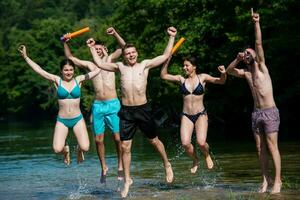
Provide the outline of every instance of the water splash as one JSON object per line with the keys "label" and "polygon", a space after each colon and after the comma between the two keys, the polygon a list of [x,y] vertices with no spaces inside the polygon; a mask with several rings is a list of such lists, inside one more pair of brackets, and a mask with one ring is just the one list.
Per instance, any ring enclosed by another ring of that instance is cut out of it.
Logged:
{"label": "water splash", "polygon": [[77,172],[78,185],[79,185],[77,189],[69,194],[69,198],[68,199],[74,200],[82,198],[83,196],[87,197],[85,196],[90,196],[89,194],[90,192],[87,187],[87,184],[85,180],[86,179],[80,178],[80,174],[78,173]]}

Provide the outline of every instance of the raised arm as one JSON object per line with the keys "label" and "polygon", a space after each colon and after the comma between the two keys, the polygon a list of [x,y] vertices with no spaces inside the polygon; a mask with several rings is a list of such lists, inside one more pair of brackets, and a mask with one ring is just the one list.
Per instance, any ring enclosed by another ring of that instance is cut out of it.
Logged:
{"label": "raised arm", "polygon": [[172,75],[168,73],[168,69],[169,63],[172,57],[173,56],[170,56],[167,61],[166,61],[161,69],[160,77],[165,80],[172,81],[172,82],[176,82],[180,83],[181,81],[181,76],[179,75]]}
{"label": "raised arm", "polygon": [[96,67],[95,66],[94,70],[93,70],[88,73],[84,75],[80,75],[76,77],[76,79],[78,82],[79,83],[84,82],[82,81],[88,80],[93,78],[97,75],[98,75],[101,70],[100,68]]}
{"label": "raised arm", "polygon": [[252,20],[254,24],[255,36],[255,50],[257,54],[257,59],[258,63],[265,63],[264,53],[262,43],[262,37],[260,25],[260,18],[258,13],[254,13],[252,7],[251,10]]}
{"label": "raised arm", "polygon": [[213,77],[207,74],[205,74],[204,81],[207,82],[208,82],[216,84],[224,84],[226,81],[227,76],[226,71],[224,65],[222,65],[218,67],[219,72],[221,73],[220,77]]}
{"label": "raised arm", "polygon": [[177,32],[176,28],[172,27],[169,27],[167,30],[168,33],[170,37],[168,43],[164,52],[163,55],[158,56],[150,60],[146,60],[146,68],[151,68],[156,67],[160,65],[166,61],[171,55],[172,48],[174,44],[175,37]]}
{"label": "raised arm", "polygon": [[50,73],[49,73],[44,70],[36,63],[28,57],[25,45],[20,45],[20,47],[18,49],[24,59],[27,63],[33,70],[44,78],[53,82],[55,82],[57,83],[59,79],[59,77]]}
{"label": "raised arm", "polygon": [[[91,38],[87,40],[87,45],[90,49],[90,51],[93,57],[94,61],[97,65],[100,68],[104,70],[111,71],[115,72],[119,70],[119,68],[117,64],[113,63],[103,62],[99,57],[95,49],[95,42],[93,38]],[[102,47],[103,49],[101,50],[105,51],[103,47]]]}
{"label": "raised arm", "polygon": [[126,44],[124,40],[113,27],[109,27],[106,32],[107,32],[108,35],[110,35],[114,36],[118,43],[120,47],[121,48],[116,49],[109,57],[110,61],[109,59],[108,62],[112,62],[119,58],[122,54],[122,48],[124,48],[125,44]]}
{"label": "raised arm", "polygon": [[73,56],[69,47],[67,43],[68,39],[67,41],[63,43],[64,48],[64,52],[66,57],[67,58],[73,61],[75,65],[82,68],[86,68],[90,70],[91,71],[98,67],[93,63],[89,61],[81,60],[76,57]]}
{"label": "raised arm", "polygon": [[228,67],[227,66],[226,73],[227,73],[233,76],[239,77],[240,78],[244,78],[245,76],[245,70],[243,69],[237,69],[236,67],[241,60],[242,62],[244,55],[244,53],[240,52],[237,56],[235,60],[232,61]]}

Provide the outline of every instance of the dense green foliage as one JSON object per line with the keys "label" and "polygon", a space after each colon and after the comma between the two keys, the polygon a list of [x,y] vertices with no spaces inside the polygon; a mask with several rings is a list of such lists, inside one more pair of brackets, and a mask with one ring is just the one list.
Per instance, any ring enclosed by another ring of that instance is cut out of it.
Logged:
{"label": "dense green foliage", "polygon": [[[298,63],[300,43],[299,26],[299,0],[281,0],[259,1],[244,0],[240,1],[230,0],[226,1],[218,0],[147,0],[118,0],[114,1],[106,0],[73,0],[60,1],[56,0],[1,0],[0,5],[0,57],[1,61],[0,78],[0,96],[1,100],[0,111],[0,116],[17,115],[24,115],[29,113],[54,116],[57,108],[54,90],[50,83],[44,80],[33,72],[22,59],[18,53],[17,48],[19,44],[25,44],[28,49],[29,56],[48,72],[59,74],[58,64],[63,57],[63,47],[58,38],[63,34],[87,26],[91,28],[90,32],[71,41],[70,46],[75,56],[84,59],[92,59],[85,45],[85,40],[89,37],[98,38],[105,41],[111,51],[115,48],[116,42],[104,33],[107,27],[114,26],[126,41],[134,43],[138,48],[140,59],[151,58],[162,53],[168,40],[166,29],[170,26],[175,26],[178,31],[177,39],[185,37],[186,41],[179,51],[173,58],[170,69],[171,73],[181,73],[182,57],[190,55],[197,56],[201,72],[208,73],[214,76],[219,76],[217,66],[222,64],[226,66],[234,59],[238,51],[246,45],[254,45],[254,31],[250,16],[251,6],[260,13],[266,63],[269,68],[273,82],[274,94],[277,105],[281,111],[282,131],[288,133],[295,131],[294,127],[296,123],[300,90],[299,68]],[[205,100],[210,116],[211,122],[215,122],[232,131],[237,132],[249,127],[250,115],[253,104],[251,94],[245,80],[230,77],[224,86],[208,85]],[[148,89],[149,99],[167,112],[174,109],[178,114],[181,110],[182,98],[177,89],[177,85],[161,80],[159,76],[160,69],[155,69],[150,73]],[[93,96],[92,84],[88,83],[83,86],[82,106],[84,112],[88,112]],[[78,73],[84,73],[84,71],[78,69]]]}

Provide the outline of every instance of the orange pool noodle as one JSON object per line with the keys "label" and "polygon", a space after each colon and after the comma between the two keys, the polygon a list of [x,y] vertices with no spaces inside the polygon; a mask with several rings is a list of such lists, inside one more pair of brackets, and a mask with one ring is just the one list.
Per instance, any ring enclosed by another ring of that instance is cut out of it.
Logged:
{"label": "orange pool noodle", "polygon": [[176,51],[182,44],[185,40],[185,39],[186,38],[182,37],[180,39],[175,45],[172,49],[172,53],[173,55]]}
{"label": "orange pool noodle", "polygon": [[85,27],[85,28],[79,30],[66,35],[67,36],[62,36],[61,39],[62,41],[66,41],[65,40],[73,38],[78,36],[84,33],[89,31],[89,27]]}

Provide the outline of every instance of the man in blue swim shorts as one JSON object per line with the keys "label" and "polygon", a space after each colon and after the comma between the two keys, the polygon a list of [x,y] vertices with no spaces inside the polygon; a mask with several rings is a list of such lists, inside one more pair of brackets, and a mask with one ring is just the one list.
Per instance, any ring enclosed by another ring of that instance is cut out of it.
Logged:
{"label": "man in blue swim shorts", "polygon": [[[91,119],[95,136],[94,137],[98,155],[102,169],[101,172],[100,182],[105,184],[106,180],[106,175],[108,171],[108,167],[105,161],[105,150],[104,141],[105,125],[107,125],[113,134],[114,139],[116,146],[118,158],[118,180],[122,180],[124,175],[123,171],[123,167],[121,158],[122,154],[121,144],[119,130],[119,121],[118,113],[120,109],[120,103],[118,99],[115,84],[115,73],[108,71],[102,70],[97,76],[92,79],[95,95],[95,99],[92,106],[92,114]],[[109,55],[107,53],[107,49],[102,43],[98,42],[94,45],[97,52],[97,58],[101,61],[112,62],[122,55],[122,51],[121,48],[117,49],[116,51]],[[72,55],[70,49],[66,43],[64,43],[64,48],[66,57],[73,61],[77,66],[85,68],[91,71],[97,67],[93,62],[81,60],[77,58]],[[115,29],[111,27],[107,29],[107,34],[115,37],[119,43],[120,47],[124,47],[125,42],[115,30]]]}

